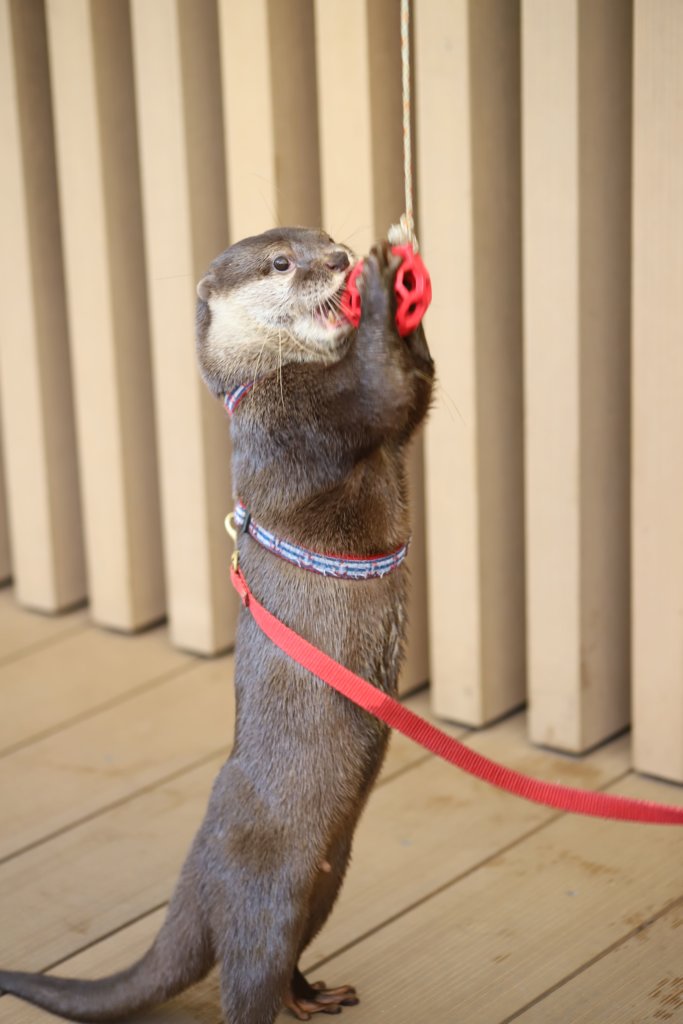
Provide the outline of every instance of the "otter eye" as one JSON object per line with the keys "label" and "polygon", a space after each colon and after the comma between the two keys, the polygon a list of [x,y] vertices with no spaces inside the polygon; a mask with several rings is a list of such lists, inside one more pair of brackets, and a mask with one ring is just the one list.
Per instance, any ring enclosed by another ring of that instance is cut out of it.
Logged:
{"label": "otter eye", "polygon": [[274,269],[280,272],[284,272],[288,270],[291,264],[289,259],[285,256],[279,255],[281,256],[276,256],[273,260],[273,265]]}

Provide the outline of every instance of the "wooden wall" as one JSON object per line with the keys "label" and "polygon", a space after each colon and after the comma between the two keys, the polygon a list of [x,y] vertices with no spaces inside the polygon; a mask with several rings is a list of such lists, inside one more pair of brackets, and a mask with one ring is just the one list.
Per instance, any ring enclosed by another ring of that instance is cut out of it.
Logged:
{"label": "wooden wall", "polygon": [[[683,461],[676,449],[683,434],[683,119],[683,4],[676,0],[413,0],[414,116],[419,234],[435,287],[427,328],[440,379],[428,428],[413,449],[411,475],[415,509],[410,651],[404,687],[431,679],[434,709],[445,718],[480,726],[529,701],[530,739],[564,751],[582,752],[633,722],[637,768],[683,782]],[[5,0],[0,0],[0,444],[0,581],[11,579],[19,603],[52,614],[87,600],[94,620],[104,627],[133,632],[167,617],[174,645],[206,655],[233,643],[236,606],[227,581],[228,544],[221,523],[231,503],[227,420],[197,378],[193,351],[194,286],[210,259],[233,240],[279,223],[320,224],[361,253],[401,215],[403,198],[398,0]]]}

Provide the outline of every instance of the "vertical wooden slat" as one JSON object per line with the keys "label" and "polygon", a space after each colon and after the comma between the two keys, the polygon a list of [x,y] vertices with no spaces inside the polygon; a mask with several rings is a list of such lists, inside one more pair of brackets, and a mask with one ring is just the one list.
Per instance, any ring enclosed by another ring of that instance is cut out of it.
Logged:
{"label": "vertical wooden slat", "polygon": [[530,731],[534,741],[572,751],[583,751],[626,725],[629,718],[629,543],[628,467],[629,463],[629,208],[631,15],[629,6],[618,0],[596,4],[573,0],[547,4],[540,0],[523,0],[523,105],[526,458]]}
{"label": "vertical wooden slat", "polygon": [[655,4],[638,0],[635,6],[633,250],[633,637],[634,679],[634,762],[638,769],[683,783],[683,467],[680,452],[683,424],[683,75],[683,6],[675,0],[660,0]]}
{"label": "vertical wooden slat", "polygon": [[11,560],[8,525],[7,502],[2,444],[3,437],[0,429],[0,586],[6,584],[11,579]]}
{"label": "vertical wooden slat", "polygon": [[86,590],[65,302],[44,9],[42,0],[3,0],[0,9],[0,129],[5,153],[0,165],[0,278],[12,285],[4,289],[0,310],[0,380],[5,431],[9,511],[12,526],[15,593],[22,604],[53,613],[83,600]]}
{"label": "vertical wooden slat", "polygon": [[229,546],[222,521],[230,506],[228,424],[220,404],[212,398],[199,378],[194,355],[193,334],[196,283],[212,259],[228,244],[217,13],[213,0],[188,5],[181,0],[133,0],[132,13],[152,337],[167,589],[172,640],[180,647],[212,655],[233,641],[236,606],[229,591],[228,566]]}
{"label": "vertical wooden slat", "polygon": [[525,669],[522,444],[519,89],[519,6],[508,0],[415,3],[415,45],[420,201],[423,249],[433,275],[434,299],[426,325],[436,362],[439,384],[427,431],[426,459],[431,651],[433,707],[439,715],[479,726],[523,702]]}
{"label": "vertical wooden slat", "polygon": [[162,617],[165,611],[141,212],[128,3],[117,0],[47,0],[48,34],[53,92],[69,318],[71,333],[79,446],[81,457],[86,542],[93,616],[101,624],[128,630],[142,627]]}
{"label": "vertical wooden slat", "polygon": [[[361,254],[398,219],[404,207],[401,116],[399,4],[393,0],[359,0],[339,6],[319,0],[316,5],[316,22],[323,217],[325,228]],[[413,444],[409,469],[413,518],[413,539],[409,560],[411,579],[407,660],[400,685],[404,692],[426,681],[429,673],[428,661],[426,573],[422,444],[419,438]]]}
{"label": "vertical wooden slat", "polygon": [[[324,226],[334,238],[347,244],[360,253],[365,252],[375,239],[375,228],[372,118],[370,98],[370,63],[368,15],[366,0],[353,0],[342,5],[316,0],[315,11],[322,205]],[[401,172],[398,164],[393,178],[384,183],[396,196]],[[396,134],[392,125],[385,125],[390,139]],[[399,201],[397,217],[401,213]]]}
{"label": "vertical wooden slat", "polygon": [[312,0],[255,0],[247,5],[238,0],[219,0],[229,220],[232,241],[279,224],[319,225],[320,217],[320,189],[318,175],[318,149]]}
{"label": "vertical wooden slat", "polygon": [[270,81],[270,62],[267,28],[267,0],[255,0],[247,5],[237,0],[219,0],[220,41],[222,62],[229,228],[232,241],[257,233],[277,224],[277,190],[275,172],[273,117]]}
{"label": "vertical wooden slat", "polygon": [[301,224],[315,227],[321,225],[321,207],[317,91],[313,0],[268,0],[268,34],[270,54],[270,92],[273,109],[273,150],[275,171],[277,220],[281,224]]}

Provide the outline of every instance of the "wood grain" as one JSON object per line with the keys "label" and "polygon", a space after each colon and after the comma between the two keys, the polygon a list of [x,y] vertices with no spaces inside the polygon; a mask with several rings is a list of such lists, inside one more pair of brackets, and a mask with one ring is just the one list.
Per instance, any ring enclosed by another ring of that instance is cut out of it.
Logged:
{"label": "wood grain", "polygon": [[0,311],[0,382],[5,440],[5,466],[12,541],[15,595],[22,604],[46,612],[58,612],[84,600],[86,584],[67,319],[44,4],[3,0],[0,10],[0,130],[3,140],[3,159],[0,163],[0,278],[13,286],[4,288]]}
{"label": "wood grain", "polygon": [[137,105],[139,120],[146,264],[150,306],[155,406],[159,448],[159,468],[169,622],[172,642],[186,650],[212,655],[234,643],[237,603],[231,590],[227,570],[230,546],[222,524],[231,504],[229,425],[220,403],[208,392],[199,375],[192,338],[196,301],[196,285],[212,261],[228,244],[218,27],[215,3],[203,1],[191,6],[171,0],[150,4],[142,0],[131,7]]}
{"label": "wood grain", "polygon": [[115,0],[49,0],[46,6],[64,259],[88,573],[92,615],[98,623],[131,632],[162,619],[165,613],[165,601],[143,237],[129,8]]}
{"label": "wood grain", "polygon": [[167,632],[163,628],[138,637],[126,638],[113,633],[101,634],[86,625],[82,612],[64,619],[31,618],[26,614],[12,609],[9,598],[3,605],[4,626],[0,638],[11,629],[12,635],[6,654],[25,654],[0,666],[0,690],[4,706],[13,712],[0,716],[0,751],[15,747],[97,709],[132,692],[138,687],[191,665],[189,658],[169,648]]}
{"label": "wood grain", "polygon": [[634,761],[640,770],[683,782],[683,746],[681,742],[683,713],[681,621],[683,616],[683,474],[675,440],[683,429],[683,290],[683,200],[679,185],[683,171],[683,124],[680,113],[683,102],[683,9],[673,0],[655,4],[635,3],[633,239],[634,243],[633,284],[633,653]]}
{"label": "wood grain", "polygon": [[629,722],[629,479],[630,177],[630,96],[631,28],[630,7],[619,2],[543,4],[542,0],[524,0],[522,7],[522,123],[524,187],[525,449],[527,588],[530,724],[532,741],[577,753],[617,732]]}
{"label": "wood grain", "polygon": [[[521,333],[519,93],[519,15],[516,3],[432,2],[415,3],[415,41],[418,189],[421,244],[433,277],[434,299],[424,324],[437,366],[436,400],[426,428],[426,507],[428,544],[431,679],[434,707],[439,715],[471,725],[484,725],[524,702],[525,684],[524,564],[522,465],[522,372]],[[450,96],[447,108],[434,118],[444,95]]]}

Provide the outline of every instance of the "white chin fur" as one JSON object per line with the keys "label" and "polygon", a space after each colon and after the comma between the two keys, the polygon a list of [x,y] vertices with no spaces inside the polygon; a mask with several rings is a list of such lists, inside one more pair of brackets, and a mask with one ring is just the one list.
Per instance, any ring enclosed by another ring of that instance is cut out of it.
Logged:
{"label": "white chin fur", "polygon": [[279,329],[275,314],[279,306],[289,303],[289,280],[284,277],[271,280],[256,281],[233,290],[226,295],[211,296],[208,301],[211,312],[211,321],[208,333],[209,345],[216,350],[228,346],[249,344],[263,339],[263,335]]}
{"label": "white chin fur", "polygon": [[291,327],[291,332],[295,339],[307,348],[316,350],[310,354],[334,358],[337,354],[338,347],[342,340],[350,334],[352,327],[348,322],[343,321],[335,325],[323,322],[315,316],[301,315],[294,320]]}
{"label": "white chin fur", "polygon": [[211,320],[207,336],[208,346],[217,356],[229,349],[260,347],[267,336],[279,347],[280,341],[289,358],[298,361],[328,359],[332,361],[337,357],[339,345],[353,328],[345,320],[338,324],[327,323],[307,312],[295,316],[293,320],[284,319],[279,311],[285,306],[291,306],[291,278],[281,277],[256,281],[235,289],[225,295],[213,295],[207,300],[211,311]]}

